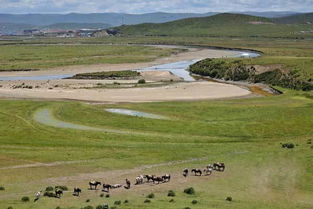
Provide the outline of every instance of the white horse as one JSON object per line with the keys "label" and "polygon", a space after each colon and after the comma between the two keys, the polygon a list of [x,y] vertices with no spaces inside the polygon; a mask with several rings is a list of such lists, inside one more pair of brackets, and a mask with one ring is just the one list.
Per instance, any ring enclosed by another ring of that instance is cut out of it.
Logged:
{"label": "white horse", "polygon": [[136,185],[141,184],[145,183],[144,182],[144,177],[145,176],[141,175],[137,177],[136,178]]}

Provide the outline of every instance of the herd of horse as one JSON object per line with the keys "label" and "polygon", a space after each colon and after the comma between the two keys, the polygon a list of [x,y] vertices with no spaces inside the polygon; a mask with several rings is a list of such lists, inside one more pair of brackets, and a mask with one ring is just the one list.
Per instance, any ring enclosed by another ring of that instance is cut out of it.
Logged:
{"label": "herd of horse", "polygon": [[[182,173],[182,174],[185,178],[188,177],[190,171],[194,176],[206,176],[211,175],[213,171],[215,171],[224,172],[225,168],[225,164],[223,163],[214,163],[208,165],[203,169],[199,169],[195,168],[191,169],[185,168]],[[170,182],[171,178],[171,174],[166,174],[161,176],[151,175],[140,175],[135,178],[135,182],[134,185],[139,185],[147,183],[150,183],[157,184]],[[114,184],[114,185],[98,182],[100,181],[90,181],[89,184],[89,190],[97,190],[99,186],[103,185],[102,186],[102,191],[105,192],[110,192],[111,189],[116,189],[124,187],[125,189],[129,189],[131,188],[131,184],[130,180],[126,179],[125,180],[125,185],[119,184]],[[73,193],[74,196],[79,196],[82,191],[79,187],[75,187]],[[63,195],[63,191],[59,189],[55,191],[55,197],[59,198]]]}

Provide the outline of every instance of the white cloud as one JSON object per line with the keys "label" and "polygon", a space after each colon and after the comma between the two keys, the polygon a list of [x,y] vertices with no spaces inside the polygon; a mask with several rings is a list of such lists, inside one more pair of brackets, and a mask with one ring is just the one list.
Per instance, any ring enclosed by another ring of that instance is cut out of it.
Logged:
{"label": "white cloud", "polygon": [[304,12],[313,10],[313,0],[278,0],[274,1],[266,0],[192,0],[86,0],[10,0],[0,0],[0,13],[43,13],[47,12],[52,13],[81,12],[85,13],[96,12],[113,12],[136,13],[141,13],[161,11],[168,12],[203,12],[201,13],[212,11],[222,12],[229,11],[267,11],[271,10],[282,11],[300,11]]}

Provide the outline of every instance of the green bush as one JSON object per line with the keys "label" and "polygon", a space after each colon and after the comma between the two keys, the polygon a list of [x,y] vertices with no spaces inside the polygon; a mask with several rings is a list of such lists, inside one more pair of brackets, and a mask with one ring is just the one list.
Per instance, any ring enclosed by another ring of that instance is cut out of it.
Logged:
{"label": "green bush", "polygon": [[6,209],[14,209],[12,208],[14,207],[10,206]]}
{"label": "green bush", "polygon": [[233,200],[232,197],[231,198],[230,196],[226,198],[226,201],[230,201],[231,202]]}
{"label": "green bush", "polygon": [[138,84],[145,84],[146,83],[145,79],[140,79],[139,81],[138,79]]}
{"label": "green bush", "polygon": [[56,186],[55,189],[57,190],[68,191],[68,187],[66,186]]}
{"label": "green bush", "polygon": [[100,197],[104,197],[105,196],[102,192],[102,194],[100,194]]}
{"label": "green bush", "polygon": [[169,202],[174,202],[175,200],[174,199],[170,199]]}
{"label": "green bush", "polygon": [[125,204],[129,203],[129,200],[125,200],[124,203]]}
{"label": "green bush", "polygon": [[86,206],[82,209],[94,209],[94,207],[89,205],[87,206]]}
{"label": "green bush", "polygon": [[90,202],[90,199],[88,199],[84,202],[88,202],[86,203]]}
{"label": "green bush", "polygon": [[151,200],[147,199],[143,202],[146,203],[151,203]]}
{"label": "green bush", "polygon": [[62,208],[58,206],[54,209],[60,209]]}
{"label": "green bush", "polygon": [[150,194],[146,196],[146,198],[153,199],[155,197],[154,193],[150,193]]}
{"label": "green bush", "polygon": [[115,200],[114,205],[121,205],[121,201],[119,200],[120,201],[116,201]]}
{"label": "green bush", "polygon": [[45,191],[43,196],[48,197],[55,197],[55,193],[50,191],[46,191],[46,193]]}
{"label": "green bush", "polygon": [[20,199],[24,202],[29,202],[30,200],[31,199],[27,196],[25,196]]}
{"label": "green bush", "polygon": [[51,186],[47,186],[49,187],[46,187],[45,191],[54,191],[54,188]]}
{"label": "green bush", "polygon": [[111,209],[117,209],[117,207],[116,206],[112,206],[112,207],[109,208]]}
{"label": "green bush", "polygon": [[107,204],[103,205],[99,205],[95,208],[98,209],[108,209],[109,208]]}
{"label": "green bush", "polygon": [[197,200],[194,200],[190,203],[195,204],[199,203],[198,202]]}
{"label": "green bush", "polygon": [[191,188],[186,188],[184,191],[184,193],[191,195],[195,194],[195,191],[193,187],[189,187]]}
{"label": "green bush", "polygon": [[108,194],[107,193],[105,197],[107,198],[110,198],[110,195]]}
{"label": "green bush", "polygon": [[183,209],[192,209],[190,207],[186,207]]}
{"label": "green bush", "polygon": [[4,191],[5,189],[5,187],[1,186],[0,187],[0,191]]}
{"label": "green bush", "polygon": [[173,190],[169,190],[168,193],[168,195],[166,196],[172,197],[176,196],[175,192]]}

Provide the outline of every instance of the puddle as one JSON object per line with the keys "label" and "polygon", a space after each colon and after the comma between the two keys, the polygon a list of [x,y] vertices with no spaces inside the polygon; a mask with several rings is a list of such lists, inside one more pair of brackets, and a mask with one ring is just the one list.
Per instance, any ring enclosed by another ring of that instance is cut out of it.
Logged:
{"label": "puddle", "polygon": [[25,80],[58,80],[68,78],[74,76],[71,74],[65,74],[63,75],[49,75],[33,76],[12,76],[4,77],[0,77],[0,81],[8,81]]}
{"label": "puddle", "polygon": [[153,114],[142,112],[126,109],[104,109],[108,112],[118,114],[127,115],[137,117],[141,117],[153,119],[161,119],[165,120],[169,118],[162,116],[154,114]]}

